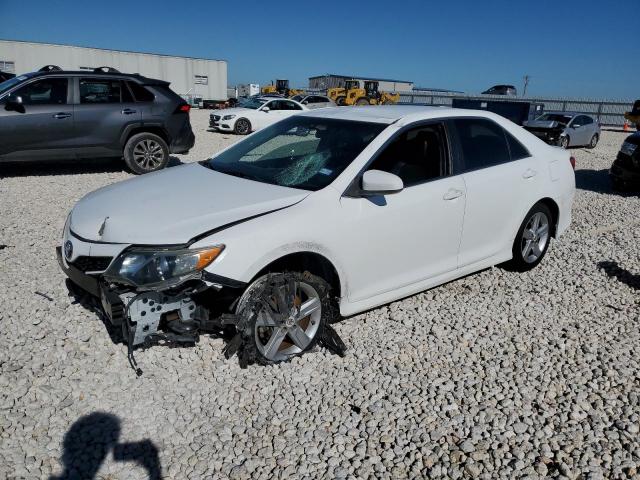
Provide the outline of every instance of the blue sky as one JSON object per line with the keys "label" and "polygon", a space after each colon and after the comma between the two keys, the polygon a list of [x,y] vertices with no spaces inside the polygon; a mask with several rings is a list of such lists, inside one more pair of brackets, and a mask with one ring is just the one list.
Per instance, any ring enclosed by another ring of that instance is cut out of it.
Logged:
{"label": "blue sky", "polygon": [[476,93],[496,83],[512,83],[521,90],[523,74],[531,75],[529,93],[537,95],[634,99],[640,97],[640,49],[637,32],[640,15],[640,0],[582,0],[404,1],[350,0],[317,2],[280,0],[272,2],[236,1],[137,1],[80,2],[29,0],[0,0],[0,38],[37,41],[223,59],[228,61],[230,85],[253,82],[264,84],[275,78],[289,78],[293,86],[306,86],[308,77],[328,73],[381,77],[413,81],[418,86],[446,88]]}

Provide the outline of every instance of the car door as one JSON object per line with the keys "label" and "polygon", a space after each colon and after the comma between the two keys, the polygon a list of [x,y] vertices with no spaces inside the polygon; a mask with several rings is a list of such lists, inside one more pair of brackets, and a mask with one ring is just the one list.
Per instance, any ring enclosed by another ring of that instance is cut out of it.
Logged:
{"label": "car door", "polygon": [[126,128],[137,126],[141,124],[141,113],[140,106],[136,104],[128,88],[124,82],[117,78],[88,76],[75,78],[77,101],[74,106],[74,124],[78,154],[83,157],[122,155],[121,137]]}
{"label": "car door", "polygon": [[581,115],[577,115],[570,123],[569,126],[570,146],[581,146],[587,144],[589,140],[588,139],[589,134],[587,125],[585,125],[585,116]]}
{"label": "car door", "polygon": [[396,174],[403,180],[404,189],[397,193],[376,197],[364,197],[350,192],[341,198],[341,207],[349,225],[349,243],[345,242],[346,270],[350,272],[349,300],[357,301],[403,288],[456,269],[459,243],[461,237],[465,200],[465,189],[462,177],[450,175],[450,162],[444,124],[434,122],[408,128],[401,132],[379,152],[365,170],[380,170]]}
{"label": "car door", "polygon": [[69,78],[61,76],[40,77],[12,91],[10,97],[5,96],[0,102],[0,158],[8,160],[64,158],[73,156],[73,111],[70,100]]}
{"label": "car door", "polygon": [[454,173],[461,173],[464,180],[467,195],[463,230],[458,263],[460,268],[482,261],[511,250],[513,239],[526,213],[539,198],[539,192],[544,173],[542,168],[519,141],[494,121],[483,118],[460,118],[451,120],[448,124],[454,147]]}

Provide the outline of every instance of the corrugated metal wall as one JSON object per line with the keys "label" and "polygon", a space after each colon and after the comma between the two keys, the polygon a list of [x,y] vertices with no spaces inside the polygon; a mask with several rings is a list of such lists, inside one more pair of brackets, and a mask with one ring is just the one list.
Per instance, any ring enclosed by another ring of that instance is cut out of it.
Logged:
{"label": "corrugated metal wall", "polygon": [[34,71],[50,63],[68,70],[76,70],[106,66],[113,67],[124,73],[134,73],[171,82],[171,88],[178,94],[188,94],[200,96],[206,99],[227,100],[227,62],[223,60],[211,60],[117,51],[60,45],[0,40],[0,61],[14,62],[16,74]]}

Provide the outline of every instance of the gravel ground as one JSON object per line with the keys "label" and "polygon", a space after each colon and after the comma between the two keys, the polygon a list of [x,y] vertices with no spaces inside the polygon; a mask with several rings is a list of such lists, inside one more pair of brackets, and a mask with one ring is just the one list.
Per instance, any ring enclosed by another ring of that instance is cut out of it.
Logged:
{"label": "gravel ground", "polygon": [[[227,361],[222,357],[223,340],[205,338],[194,348],[171,349],[158,347],[137,354],[145,375],[137,379],[127,362],[125,346],[114,344],[99,317],[70,301],[54,254],[67,212],[84,193],[130,176],[116,163],[1,166],[0,191],[0,478],[91,478],[118,479],[159,478],[404,478],[408,477],[479,478],[640,478],[640,334],[638,329],[640,276],[640,197],[615,195],[610,189],[606,172],[624,137],[623,133],[605,132],[596,150],[572,149],[577,159],[577,192],[572,229],[554,243],[542,264],[529,274],[516,274],[494,268],[342,321],[335,327],[350,349],[343,359],[322,350],[274,367],[240,369],[236,360]],[[189,155],[173,159],[173,164],[198,160],[239,139],[206,131],[207,112],[191,113],[198,143]]]}

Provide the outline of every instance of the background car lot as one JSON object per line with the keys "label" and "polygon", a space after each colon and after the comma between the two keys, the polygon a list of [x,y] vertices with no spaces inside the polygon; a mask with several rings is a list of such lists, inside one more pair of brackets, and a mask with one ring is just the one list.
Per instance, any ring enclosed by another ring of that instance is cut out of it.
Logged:
{"label": "background car lot", "polygon": [[[78,303],[70,304],[54,254],[68,210],[90,190],[130,177],[118,162],[3,165],[0,175],[0,404],[0,477],[39,477],[61,472],[63,435],[79,417],[93,411],[117,412],[121,422],[120,442],[148,439],[157,447],[163,473],[174,478],[230,477],[235,478],[273,478],[306,474],[331,478],[428,476],[432,477],[554,475],[614,478],[634,475],[640,458],[637,380],[640,364],[638,320],[640,281],[640,197],[613,193],[606,173],[626,134],[605,131],[595,150],[570,149],[577,160],[576,175],[577,191],[572,229],[551,248],[544,263],[525,275],[492,269],[345,320],[335,326],[350,348],[344,360],[322,351],[274,367],[242,369],[222,357],[223,340],[204,338],[194,349],[153,349],[137,354],[145,374],[137,380],[127,364],[124,344],[114,345],[104,324]],[[194,111],[191,118],[197,142],[188,155],[172,157],[171,165],[200,160],[243,137],[208,132],[208,111]],[[118,462],[109,457],[99,472],[124,479],[140,473],[133,462]],[[109,441],[108,432],[96,432],[84,444],[88,449]]]}

